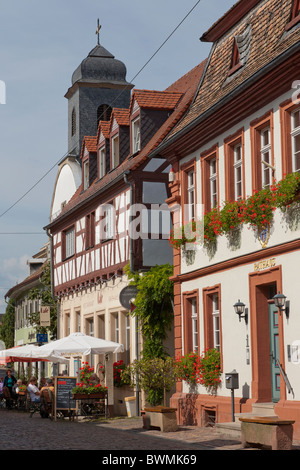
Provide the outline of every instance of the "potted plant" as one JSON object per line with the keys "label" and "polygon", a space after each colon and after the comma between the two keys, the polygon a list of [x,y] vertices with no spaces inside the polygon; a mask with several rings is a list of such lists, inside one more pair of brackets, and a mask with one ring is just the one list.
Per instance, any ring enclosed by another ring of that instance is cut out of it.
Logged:
{"label": "potted plant", "polygon": [[136,360],[125,369],[122,375],[125,381],[125,379],[133,386],[137,385],[138,388],[146,392],[148,404],[149,403],[154,406],[159,405],[163,399],[164,406],[166,403],[166,392],[170,390],[175,383],[176,380],[174,364],[174,359],[170,357],[164,358],[143,358],[140,360]]}
{"label": "potted plant", "polygon": [[105,398],[107,391],[107,387],[99,383],[96,383],[95,377],[94,368],[89,366],[88,362],[85,362],[82,368],[79,369],[79,381],[76,385],[72,390],[73,397],[74,399],[87,398],[87,397],[92,398]]}

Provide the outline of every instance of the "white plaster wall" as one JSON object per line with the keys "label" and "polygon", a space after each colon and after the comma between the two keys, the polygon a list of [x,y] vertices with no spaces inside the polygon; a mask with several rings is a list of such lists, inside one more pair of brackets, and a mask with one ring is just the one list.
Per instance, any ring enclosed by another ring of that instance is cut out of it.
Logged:
{"label": "white plaster wall", "polygon": [[[199,352],[202,353],[204,349],[204,331],[203,316],[202,293],[203,289],[221,283],[221,307],[222,329],[222,347],[223,363],[222,386],[217,394],[230,396],[230,391],[225,388],[224,374],[236,369],[239,374],[239,382],[240,388],[235,392],[235,396],[243,396],[243,386],[249,386],[249,396],[251,397],[252,363],[251,358],[251,317],[249,287],[249,274],[254,272],[254,262],[232,269],[219,272],[200,278],[182,283],[181,293],[199,289],[199,333]],[[283,318],[285,370],[294,391],[295,397],[287,393],[287,400],[300,400],[300,310],[297,283],[297,267],[300,263],[300,252],[293,252],[275,257],[276,266],[282,266],[283,290],[290,304],[289,313],[289,319],[283,312]],[[249,317],[247,326],[243,318],[240,323],[238,317],[234,312],[233,305],[239,299],[245,303]],[[298,346],[298,362],[288,357],[288,345]],[[249,339],[250,353],[250,364],[247,364],[246,348],[247,334]],[[206,393],[204,387],[199,386],[199,392]],[[186,384],[183,391],[188,391]],[[262,250],[262,260],[265,259]]]}
{"label": "white plaster wall", "polygon": [[59,169],[53,193],[52,203],[50,216],[51,220],[56,214],[60,213],[61,209],[63,203],[68,202],[75,192],[81,183],[81,169],[79,164],[73,161],[69,161],[67,160]]}

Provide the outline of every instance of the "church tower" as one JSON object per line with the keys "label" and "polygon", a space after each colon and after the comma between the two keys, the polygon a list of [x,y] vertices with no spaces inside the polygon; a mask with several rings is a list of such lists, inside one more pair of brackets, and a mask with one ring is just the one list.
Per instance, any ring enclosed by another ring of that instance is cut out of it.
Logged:
{"label": "church tower", "polygon": [[128,108],[130,102],[131,90],[134,86],[126,81],[126,67],[123,62],[118,60],[107,50],[100,44],[99,37],[100,26],[98,21],[98,44],[90,52],[73,73],[72,78],[72,85],[64,96],[68,99],[68,151],[69,155],[79,157],[84,136],[96,136],[97,130],[99,120],[109,120],[111,111],[113,107],[124,108]]}

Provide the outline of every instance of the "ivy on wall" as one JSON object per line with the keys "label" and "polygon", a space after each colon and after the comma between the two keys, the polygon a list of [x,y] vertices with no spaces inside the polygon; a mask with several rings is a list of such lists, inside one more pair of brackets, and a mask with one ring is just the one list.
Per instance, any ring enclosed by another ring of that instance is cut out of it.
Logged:
{"label": "ivy on wall", "polygon": [[135,302],[136,308],[133,312],[132,315],[137,317],[143,338],[143,358],[165,357],[167,353],[162,343],[167,337],[173,323],[173,283],[169,280],[173,273],[173,267],[169,264],[152,267],[149,271],[141,273],[131,273],[128,265],[124,270],[133,285],[137,285],[138,291]]}

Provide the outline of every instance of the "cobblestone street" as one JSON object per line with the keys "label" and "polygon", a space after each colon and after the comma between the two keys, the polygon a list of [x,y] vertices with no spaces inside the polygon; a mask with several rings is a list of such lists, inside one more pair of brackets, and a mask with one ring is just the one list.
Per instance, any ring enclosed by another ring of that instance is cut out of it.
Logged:
{"label": "cobblestone street", "polygon": [[214,428],[180,427],[177,432],[162,433],[158,430],[143,430],[141,418],[119,419],[94,422],[72,422],[68,420],[51,421],[50,419],[43,419],[36,412],[31,419],[28,413],[15,411],[1,410],[0,415],[1,428],[0,443],[0,450],[133,450],[137,451],[142,450],[191,451],[204,450],[238,450],[242,448],[240,442],[219,436]]}

